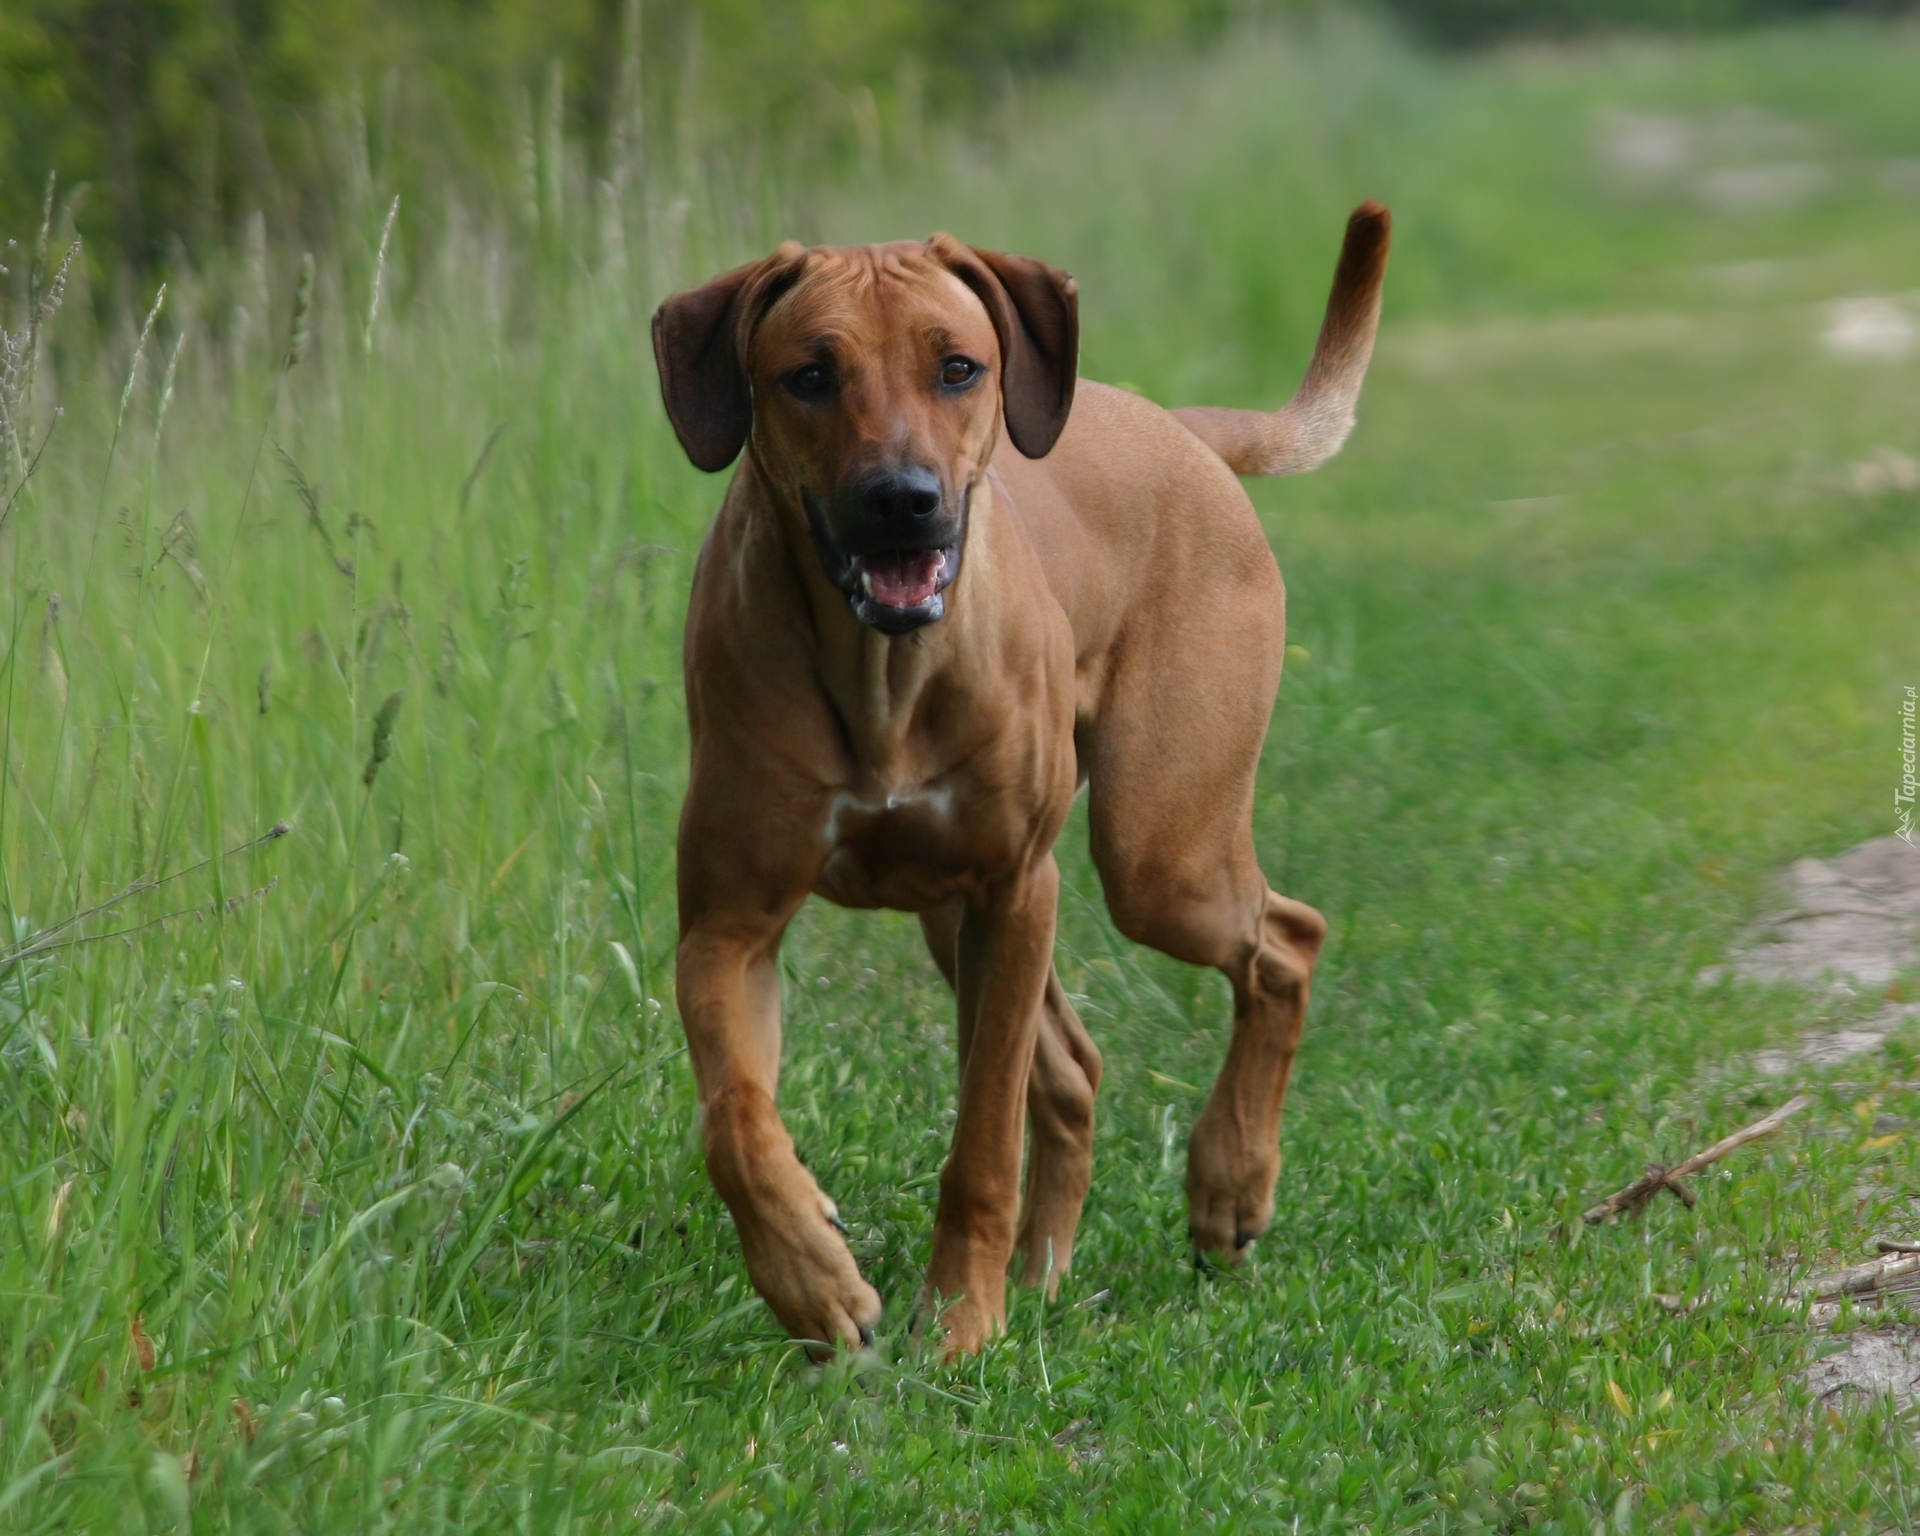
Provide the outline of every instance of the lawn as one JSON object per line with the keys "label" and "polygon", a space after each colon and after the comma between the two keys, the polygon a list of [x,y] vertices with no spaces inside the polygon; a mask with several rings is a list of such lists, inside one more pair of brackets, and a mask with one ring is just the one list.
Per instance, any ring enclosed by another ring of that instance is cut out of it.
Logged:
{"label": "lawn", "polygon": [[[1912,1221],[1915,1138],[1873,1134],[1875,1114],[1920,1115],[1920,1039],[1790,1082],[1756,1078],[1749,1056],[1849,1007],[1829,996],[1702,982],[1788,861],[1892,832],[1901,688],[1920,682],[1920,494],[1884,468],[1920,456],[1920,357],[1835,352],[1832,300],[1911,290],[1920,237],[1920,33],[1865,25],[1435,59],[1351,22],[1015,94],[965,131],[890,132],[844,177],[683,140],[597,184],[556,134],[535,133],[499,208],[389,208],[375,162],[344,156],[338,200],[362,240],[321,253],[303,302],[297,253],[253,249],[173,279],[146,336],[70,277],[5,486],[46,448],[6,518],[0,869],[12,946],[0,963],[0,1527],[10,1530],[1676,1530],[1909,1530],[1920,1463],[1885,1405],[1809,1397],[1799,1373],[1824,1343],[1786,1288]],[[645,324],[658,297],[790,235],[830,241],[954,232],[1066,265],[1082,282],[1085,372],[1170,403],[1277,404],[1305,364],[1346,208],[1367,195],[1394,207],[1398,241],[1360,430],[1326,471],[1251,487],[1290,583],[1291,644],[1256,816],[1268,878],[1332,922],[1287,1115],[1277,1221],[1235,1273],[1196,1270],[1185,1243],[1184,1140],[1226,1042],[1224,984],[1124,943],[1106,922],[1079,817],[1064,836],[1060,972],[1106,1055],[1093,1194],[1059,1301],[1018,1292],[1008,1337],[956,1368],[921,1352],[909,1331],[955,1099],[951,1006],[907,916],[806,908],[787,940],[784,1114],[888,1306],[875,1357],[810,1367],[751,1291],[726,1212],[705,1181],[672,986],[672,831],[686,769],[678,638],[693,555],[722,486],[681,459],[658,405]],[[1587,1203],[1771,1109],[1800,1087],[1814,1107],[1643,1218],[1587,1229]],[[22,323],[34,231],[5,257]]]}

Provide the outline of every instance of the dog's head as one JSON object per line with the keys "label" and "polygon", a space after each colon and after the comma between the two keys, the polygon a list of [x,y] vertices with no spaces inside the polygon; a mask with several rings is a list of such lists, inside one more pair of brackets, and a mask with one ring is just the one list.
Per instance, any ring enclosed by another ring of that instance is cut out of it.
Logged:
{"label": "dog's head", "polygon": [[723,470],[750,440],[756,467],[783,502],[802,511],[827,579],[844,594],[858,619],[888,634],[902,634],[941,618],[964,550],[970,492],[987,467],[1003,418],[1012,443],[1029,458],[1045,456],[1066,424],[1073,396],[1077,355],[1077,288],[1070,275],[1032,259],[978,250],[939,234],[925,243],[810,250],[790,241],[771,255],[667,300],[654,315],[653,339],[667,412],[688,458],[703,471]]}

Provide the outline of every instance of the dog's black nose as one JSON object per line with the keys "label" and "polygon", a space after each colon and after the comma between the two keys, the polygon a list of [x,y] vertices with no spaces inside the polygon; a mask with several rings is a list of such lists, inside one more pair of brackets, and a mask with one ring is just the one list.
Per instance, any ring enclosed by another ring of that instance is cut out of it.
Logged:
{"label": "dog's black nose", "polygon": [[891,522],[927,518],[938,510],[942,501],[942,489],[938,476],[930,469],[916,467],[889,471],[869,477],[857,488],[854,499],[866,515],[880,521]]}

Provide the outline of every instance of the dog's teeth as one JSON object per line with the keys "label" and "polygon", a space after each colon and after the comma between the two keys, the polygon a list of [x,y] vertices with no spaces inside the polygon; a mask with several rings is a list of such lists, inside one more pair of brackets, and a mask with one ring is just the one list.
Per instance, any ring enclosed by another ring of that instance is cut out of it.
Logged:
{"label": "dog's teeth", "polygon": [[863,568],[858,572],[860,585],[863,595],[872,598],[872,586],[871,573]]}

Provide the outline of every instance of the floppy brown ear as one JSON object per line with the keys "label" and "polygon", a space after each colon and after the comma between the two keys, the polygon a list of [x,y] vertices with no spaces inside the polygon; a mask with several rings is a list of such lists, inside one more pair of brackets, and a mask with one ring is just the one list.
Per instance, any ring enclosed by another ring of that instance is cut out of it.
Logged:
{"label": "floppy brown ear", "polygon": [[652,317],[652,338],[665,408],[682,447],[696,468],[711,472],[725,469],[740,453],[751,427],[752,401],[744,354],[753,329],[773,301],[795,281],[808,253],[803,246],[789,240],[766,258],[737,268],[663,302]]}
{"label": "floppy brown ear", "polygon": [[968,247],[942,233],[929,240],[929,246],[943,263],[982,300],[992,320],[1001,346],[1003,412],[1009,437],[1024,456],[1039,459],[1051,451],[1070,415],[1076,379],[1078,334],[1077,283],[1068,273],[1031,258]]}

